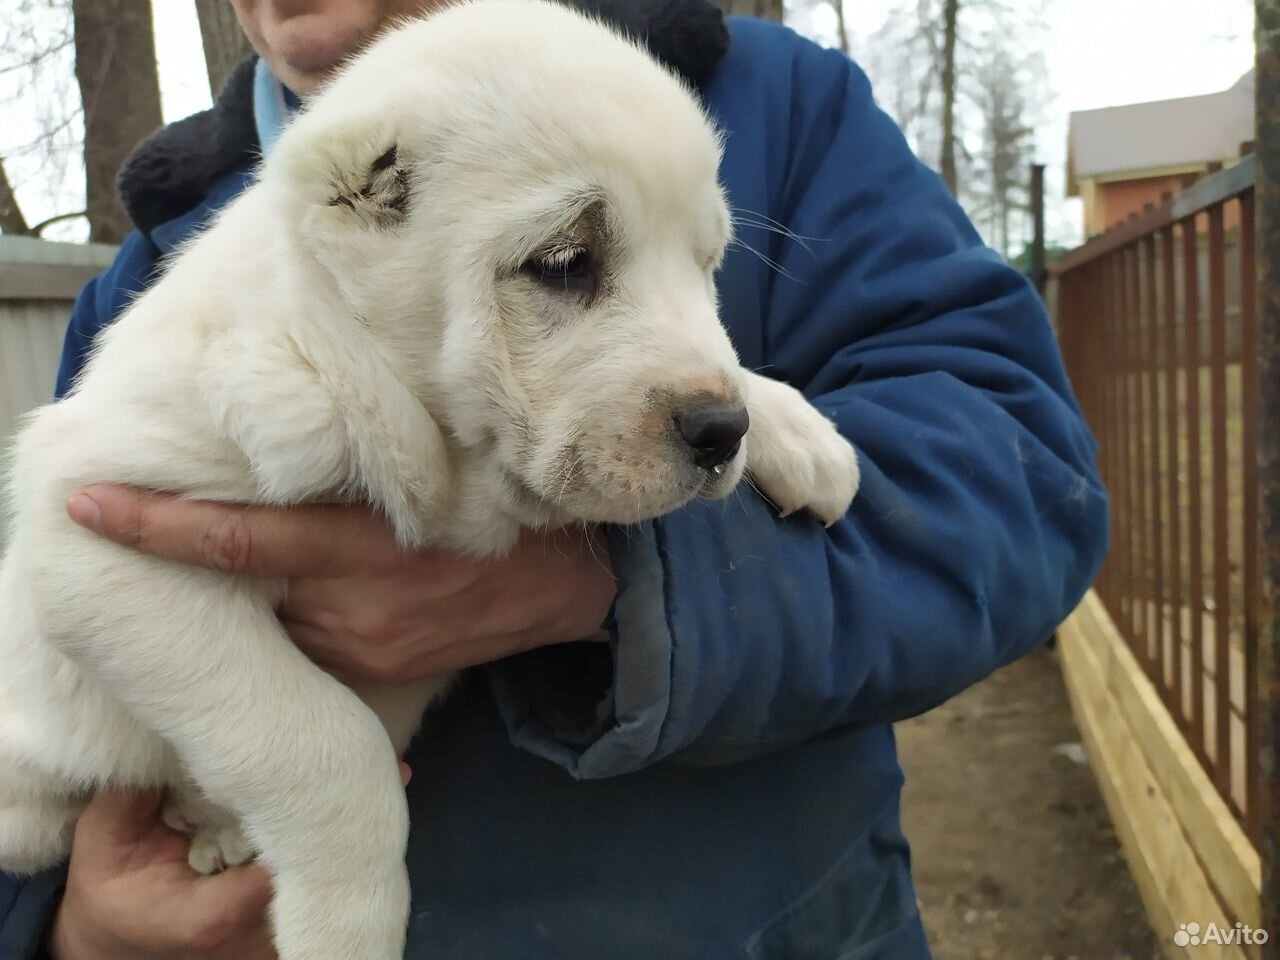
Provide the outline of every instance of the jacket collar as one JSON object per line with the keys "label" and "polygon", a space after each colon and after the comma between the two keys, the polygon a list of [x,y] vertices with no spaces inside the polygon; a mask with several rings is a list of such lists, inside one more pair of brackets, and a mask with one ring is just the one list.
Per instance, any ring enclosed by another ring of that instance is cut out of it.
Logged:
{"label": "jacket collar", "polygon": [[[252,164],[261,153],[253,108],[255,58],[248,59],[234,70],[213,107],[164,127],[143,141],[124,164],[117,182],[123,205],[136,226],[148,234],[164,223],[190,213],[202,204],[212,189],[234,171]],[[709,0],[563,0],[642,40],[656,57],[697,86],[705,82],[728,49],[729,37],[721,11]]]}

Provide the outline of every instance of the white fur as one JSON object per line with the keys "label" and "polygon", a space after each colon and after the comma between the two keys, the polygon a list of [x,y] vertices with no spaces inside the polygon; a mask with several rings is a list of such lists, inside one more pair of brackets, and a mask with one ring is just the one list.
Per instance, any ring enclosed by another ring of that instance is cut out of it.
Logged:
{"label": "white fur", "polygon": [[[718,320],[712,279],[730,232],[718,176],[719,140],[689,92],[636,47],[572,11],[531,0],[480,0],[398,28],[351,64],[285,132],[256,182],[170,264],[165,274],[106,334],[72,395],[32,415],[15,445],[12,543],[0,569],[0,868],[32,872],[66,857],[74,822],[89,791],[106,782],[170,788],[167,822],[193,834],[192,865],[209,872],[257,852],[277,880],[272,920],[283,960],[400,957],[409,895],[403,859],[408,819],[394,761],[449,678],[356,694],[313,665],[291,643],[272,613],[286,584],[170,564],[113,544],[75,526],[64,513],[67,497],[90,482],[118,482],[230,502],[367,501],[379,507],[406,548],[431,543],[484,555],[507,550],[522,526],[635,521],[731,491],[745,468],[784,511],[808,507],[829,523],[846,511],[859,475],[852,449],[794,389],[744,373]],[[747,398],[751,440],[719,476],[696,468],[672,435],[671,416],[684,404]],[[552,289],[528,270],[582,247],[600,268],[594,295]]]}

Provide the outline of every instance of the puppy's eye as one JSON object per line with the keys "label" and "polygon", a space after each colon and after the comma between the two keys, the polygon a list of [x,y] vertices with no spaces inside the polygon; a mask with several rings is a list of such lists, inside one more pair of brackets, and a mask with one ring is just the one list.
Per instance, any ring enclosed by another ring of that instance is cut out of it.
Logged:
{"label": "puppy's eye", "polygon": [[589,297],[594,294],[596,287],[596,270],[588,249],[580,246],[571,246],[554,250],[530,259],[521,267],[521,271],[550,289]]}

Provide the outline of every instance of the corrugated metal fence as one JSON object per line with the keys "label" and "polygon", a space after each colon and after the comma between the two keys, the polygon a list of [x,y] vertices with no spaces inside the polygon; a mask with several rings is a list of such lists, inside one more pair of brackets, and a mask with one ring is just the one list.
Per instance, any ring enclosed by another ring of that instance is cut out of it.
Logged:
{"label": "corrugated metal fence", "polygon": [[111,263],[117,248],[108,245],[59,243],[24,237],[0,236],[0,450],[4,450],[19,418],[30,409],[51,400],[64,332],[75,298],[85,283]]}

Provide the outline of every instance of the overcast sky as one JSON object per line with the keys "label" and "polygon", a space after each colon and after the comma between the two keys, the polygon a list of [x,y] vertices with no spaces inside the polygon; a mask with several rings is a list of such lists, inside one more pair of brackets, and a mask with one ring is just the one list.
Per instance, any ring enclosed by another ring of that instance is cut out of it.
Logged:
{"label": "overcast sky", "polygon": [[[1069,111],[1212,92],[1226,88],[1248,69],[1252,61],[1252,0],[1046,0],[1048,48],[1045,52],[1050,95],[1042,111],[1047,121],[1036,133],[1039,158],[1048,165],[1048,213],[1050,238],[1070,243],[1079,241],[1081,215],[1078,202],[1063,200],[1067,116]],[[153,0],[157,48],[166,121],[176,119],[209,105],[209,97],[194,6],[189,0]],[[901,0],[845,0],[855,59],[867,53],[871,38]],[[32,223],[52,213],[67,200],[51,198],[48,185],[41,187],[38,175],[30,175],[20,187],[20,198]],[[820,40],[832,41],[834,14],[826,7],[793,19],[796,27]],[[30,118],[10,117],[10,136],[14,134]],[[1035,0],[1006,0],[1013,6]]]}
{"label": "overcast sky", "polygon": [[[1043,124],[1036,133],[1038,159],[1047,164],[1047,228],[1050,238],[1073,245],[1082,239],[1080,202],[1064,200],[1067,115],[1072,111],[1215,92],[1227,88],[1253,65],[1253,0],[1045,0],[1048,85]],[[846,16],[851,25],[853,58],[869,57],[871,37],[901,0],[846,0]],[[818,13],[795,23],[817,39],[834,38],[834,12],[820,7]],[[1005,0],[1015,9],[1028,0]]]}

